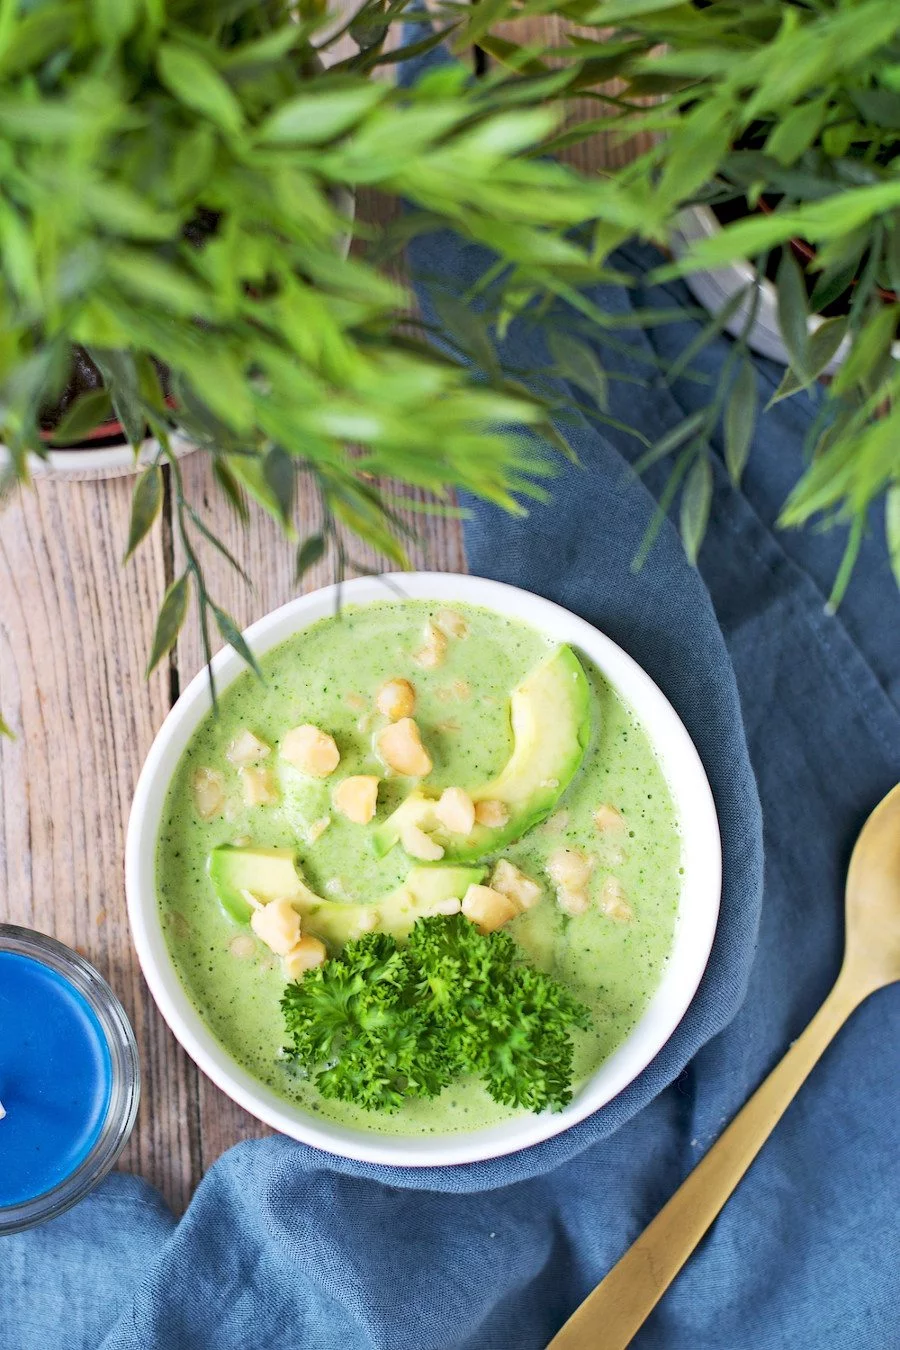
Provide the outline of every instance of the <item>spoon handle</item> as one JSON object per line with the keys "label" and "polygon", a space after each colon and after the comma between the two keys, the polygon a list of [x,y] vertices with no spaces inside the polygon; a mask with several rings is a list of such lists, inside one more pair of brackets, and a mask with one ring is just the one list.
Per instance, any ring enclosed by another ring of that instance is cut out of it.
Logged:
{"label": "spoon handle", "polygon": [[830,1041],[870,989],[862,986],[845,969],[814,1018],[674,1195],[552,1340],[550,1350],[624,1350],[694,1250],[727,1201]]}

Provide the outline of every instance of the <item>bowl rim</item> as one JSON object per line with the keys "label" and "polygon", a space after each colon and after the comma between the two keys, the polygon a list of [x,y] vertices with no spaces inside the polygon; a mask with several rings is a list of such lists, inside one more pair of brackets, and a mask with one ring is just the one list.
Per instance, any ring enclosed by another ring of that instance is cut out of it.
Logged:
{"label": "bowl rim", "polygon": [[[257,656],[336,610],[335,606],[401,598],[479,605],[527,623],[555,641],[569,642],[596,664],[641,723],[663,769],[681,828],[683,877],[672,946],[660,982],[631,1032],[576,1092],[572,1102],[562,1112],[517,1116],[500,1124],[463,1133],[429,1136],[384,1134],[339,1125],[285,1100],[236,1062],[212,1034],[186,992],[166,946],[155,886],[156,843],[170,781],[194,730],[212,706],[205,668],[191,681],[165,719],[146,757],[135,791],[127,830],[125,871],[128,917],[141,968],[151,993],[169,1028],[200,1069],[224,1092],[253,1116],[285,1135],[341,1157],[388,1166],[425,1167],[480,1162],[524,1149],[561,1133],[611,1101],[649,1065],[680,1024],[705,972],[717,927],[722,881],[721,837],[712,792],[698,752],[673,706],[641,666],[600,630],[555,603],[514,586],[469,575],[440,572],[415,572],[358,578],[297,597],[252,624],[243,635]],[[247,668],[234,651],[226,646],[212,658],[213,673],[220,690]]]}

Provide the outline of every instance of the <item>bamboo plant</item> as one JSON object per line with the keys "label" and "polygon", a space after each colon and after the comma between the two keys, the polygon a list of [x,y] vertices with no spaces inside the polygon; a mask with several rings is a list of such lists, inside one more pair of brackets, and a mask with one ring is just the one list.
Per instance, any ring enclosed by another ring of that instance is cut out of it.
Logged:
{"label": "bamboo plant", "polygon": [[[806,468],[780,514],[785,527],[814,521],[846,528],[847,546],[830,600],[839,603],[874,511],[883,511],[891,560],[900,584],[900,386],[897,338],[900,298],[900,10],[895,0],[604,0],[559,0],[554,10],[580,26],[555,49],[519,45],[488,32],[482,45],[508,69],[531,74],[567,72],[559,94],[588,93],[598,115],[573,118],[551,147],[562,150],[601,129],[627,137],[650,132],[651,147],[616,176],[624,200],[642,202],[642,234],[665,246],[683,208],[701,202],[722,212],[724,227],[658,273],[665,278],[742,261],[775,280],[779,324],[790,362],[772,403],[811,388],[840,349],[843,364],[827,384],[805,448]],[[746,340],[736,341],[704,415],[693,415],[648,451],[645,463],[671,455],[673,483],[684,481],[680,515],[686,547],[696,557],[712,503],[709,438],[722,419],[727,464],[736,481],[744,469],[759,408]],[[595,231],[596,256],[603,259],[632,232],[628,220],[612,221],[608,214]],[[720,333],[730,313],[711,316],[694,350]]]}
{"label": "bamboo plant", "polygon": [[[445,498],[451,488],[463,488],[513,510],[540,490],[551,456],[566,450],[544,400],[494,366],[482,377],[469,370],[466,331],[449,355],[414,320],[410,295],[370,256],[347,252],[351,231],[372,248],[382,244],[348,209],[360,187],[394,195],[411,204],[415,229],[447,226],[492,249],[516,285],[570,286],[599,273],[589,245],[571,230],[603,216],[610,189],[535,153],[559,123],[558,110],[543,105],[557,79],[506,75],[476,82],[461,61],[429,72],[409,89],[375,77],[394,57],[385,39],[406,16],[407,0],[366,0],[349,23],[357,54],[324,68],[329,16],[308,0],[3,0],[0,4],[0,439],[6,447],[6,482],[28,480],[30,458],[54,443],[77,441],[113,413],[136,448],[149,435],[160,449],[136,481],[128,554],[141,543],[160,514],[167,474],[186,564],[163,600],[149,667],[170,651],[194,596],[207,654],[213,629],[250,659],[236,626],[205,585],[203,550],[222,547],[184,491],[174,438],[186,437],[208,455],[218,488],[242,516],[253,500],[291,532],[298,484],[318,497],[322,528],[297,544],[300,572],[317,558],[340,522],[401,566],[406,558],[397,516],[376,480],[400,480]],[[444,40],[468,46],[468,12],[450,9],[411,48],[420,52]],[[95,386],[72,397],[72,371],[80,359],[100,374]]]}

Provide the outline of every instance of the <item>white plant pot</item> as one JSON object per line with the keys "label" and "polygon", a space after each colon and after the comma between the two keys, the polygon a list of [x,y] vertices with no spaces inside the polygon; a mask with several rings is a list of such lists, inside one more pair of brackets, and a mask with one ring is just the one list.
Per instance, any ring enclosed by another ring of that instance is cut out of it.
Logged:
{"label": "white plant pot", "polygon": [[[51,449],[44,460],[36,455],[29,456],[29,466],[33,476],[66,478],[70,481],[89,481],[116,478],[133,474],[153,461],[158,451],[158,443],[153,439],[147,439],[143,443],[137,456],[129,443],[123,440],[112,445],[93,449]],[[197,448],[193,443],[182,437],[173,434],[171,442],[173,452],[179,460]],[[9,452],[6,446],[0,445],[0,466],[9,458]]]}
{"label": "white plant pot", "polygon": [[[758,281],[760,291],[756,319],[747,336],[748,345],[752,350],[785,366],[790,362],[781,336],[777,315],[777,300],[775,287],[765,276],[759,281],[755,267],[742,261],[715,270],[691,272],[683,278],[698,302],[711,313],[717,313],[735,293]],[[693,243],[720,233],[721,226],[712,210],[705,206],[693,206],[681,212],[670,240],[672,250],[677,258],[685,255]],[[752,294],[748,295],[725,326],[731,336],[738,336],[744,332],[752,306]],[[846,357],[849,344],[846,338],[822,374],[832,374]],[[824,321],[820,316],[811,316],[808,321],[809,333],[815,332]],[[894,354],[900,357],[900,344],[895,344]]]}
{"label": "white plant pot", "polygon": [[[29,456],[29,466],[33,475],[45,477],[62,477],[72,481],[89,481],[126,476],[137,472],[154,460],[158,451],[158,442],[152,438],[144,441],[137,456],[128,442],[122,441],[105,447],[78,449],[51,449],[45,458],[35,455]],[[348,226],[335,241],[336,250],[343,259],[348,255],[352,241],[352,224],[355,217],[356,200],[354,194],[344,189],[335,192],[335,203],[348,219]],[[170,439],[173,452],[179,459],[193,452],[197,447],[185,437],[173,433]],[[9,460],[9,449],[0,442],[0,470]]]}

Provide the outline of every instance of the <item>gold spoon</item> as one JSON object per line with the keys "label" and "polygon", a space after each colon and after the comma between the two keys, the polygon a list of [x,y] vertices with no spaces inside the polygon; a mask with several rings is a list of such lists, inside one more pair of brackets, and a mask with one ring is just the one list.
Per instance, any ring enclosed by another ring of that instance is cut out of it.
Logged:
{"label": "gold spoon", "polygon": [[836,984],[811,1022],[675,1194],[552,1340],[547,1350],[623,1350],[631,1341],[723,1207],[827,1046],[855,1009],[874,991],[900,979],[900,784],[885,797],[868,818],[854,848],[847,877],[845,956]]}

